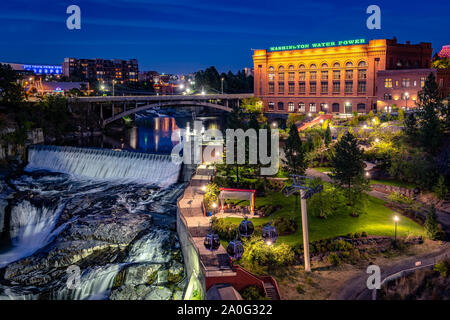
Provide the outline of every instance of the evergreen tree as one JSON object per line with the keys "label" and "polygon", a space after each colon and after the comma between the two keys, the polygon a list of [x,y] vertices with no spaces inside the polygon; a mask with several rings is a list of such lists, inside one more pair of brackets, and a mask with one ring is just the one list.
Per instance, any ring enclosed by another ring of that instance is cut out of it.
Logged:
{"label": "evergreen tree", "polygon": [[419,135],[422,146],[429,152],[435,155],[441,145],[442,137],[442,131],[438,113],[442,108],[441,95],[433,73],[430,73],[423,88],[419,93],[419,102],[418,104],[421,109],[420,114]]}
{"label": "evergreen tree", "polygon": [[404,123],[404,129],[403,129],[405,133],[411,140],[415,140],[417,138],[418,132],[418,125],[415,113],[411,113],[405,118]]}
{"label": "evergreen tree", "polygon": [[366,197],[365,192],[369,189],[367,180],[364,176],[364,172],[363,151],[358,147],[357,140],[351,133],[347,132],[338,142],[335,147],[335,151],[331,159],[332,167],[332,172],[331,176],[335,184],[347,191],[346,192],[347,202],[350,207],[352,215],[356,216],[363,211]]}
{"label": "evergreen tree", "polygon": [[300,175],[304,175],[306,170],[308,166],[305,148],[303,147],[298,131],[296,124],[292,124],[289,131],[289,135],[286,141],[285,148],[284,146],[285,159],[283,159],[283,163],[286,171],[292,174]]}
{"label": "evergreen tree", "polygon": [[324,141],[326,146],[328,147],[329,143],[330,144],[332,140],[331,134],[331,130],[329,125],[327,125],[327,127],[325,131]]}
{"label": "evergreen tree", "polygon": [[443,237],[443,233],[438,223],[437,218],[436,210],[434,206],[435,205],[433,205],[427,214],[424,226],[427,236],[432,240],[441,240]]}
{"label": "evergreen tree", "polygon": [[0,64],[0,101],[5,104],[12,104],[14,105],[23,101],[25,93],[21,85],[17,83],[20,78],[16,72],[12,68],[9,64]]}

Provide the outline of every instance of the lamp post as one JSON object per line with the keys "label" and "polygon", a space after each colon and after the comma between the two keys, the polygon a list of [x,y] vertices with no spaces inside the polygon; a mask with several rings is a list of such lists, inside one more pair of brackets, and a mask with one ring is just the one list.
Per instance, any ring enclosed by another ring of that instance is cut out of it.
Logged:
{"label": "lamp post", "polygon": [[291,175],[293,182],[292,186],[287,188],[283,188],[283,195],[289,196],[300,191],[301,199],[301,212],[302,218],[303,240],[304,251],[305,269],[306,273],[311,271],[310,263],[309,244],[308,226],[307,207],[306,200],[312,197],[316,193],[320,193],[323,189],[323,185],[319,185],[315,187],[311,187],[311,178],[307,177],[308,176]]}
{"label": "lamp post", "polygon": [[396,214],[396,216],[394,216],[395,229],[394,238],[394,242],[397,243],[397,239],[396,241],[397,235],[397,224],[399,220],[399,218]]}
{"label": "lamp post", "polygon": [[404,95],[404,97],[406,105],[406,111],[408,109],[408,105],[407,105],[409,98],[409,94],[407,91]]}
{"label": "lamp post", "polygon": [[112,82],[112,96],[115,96],[115,79],[113,79]]}
{"label": "lamp post", "polygon": [[221,94],[223,95],[224,94],[223,85],[224,81],[224,77],[222,77],[221,80]]}

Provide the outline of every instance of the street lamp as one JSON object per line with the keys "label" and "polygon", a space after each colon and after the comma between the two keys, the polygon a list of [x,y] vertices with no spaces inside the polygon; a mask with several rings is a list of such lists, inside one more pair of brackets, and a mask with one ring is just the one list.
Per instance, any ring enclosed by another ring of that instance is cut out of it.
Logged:
{"label": "street lamp", "polygon": [[222,96],[224,94],[223,85],[224,81],[224,77],[222,77],[221,80],[221,90]]}
{"label": "street lamp", "polygon": [[116,95],[115,94],[115,81],[113,78],[112,83],[112,96]]}
{"label": "street lamp", "polygon": [[399,220],[399,218],[396,214],[396,216],[394,216],[394,219],[393,217],[395,224],[395,230],[394,241],[396,244],[397,240],[396,242],[397,234],[397,224]]}
{"label": "street lamp", "polygon": [[408,109],[407,103],[408,103],[409,98],[409,94],[407,91],[404,95],[404,99],[406,104],[406,109]]}

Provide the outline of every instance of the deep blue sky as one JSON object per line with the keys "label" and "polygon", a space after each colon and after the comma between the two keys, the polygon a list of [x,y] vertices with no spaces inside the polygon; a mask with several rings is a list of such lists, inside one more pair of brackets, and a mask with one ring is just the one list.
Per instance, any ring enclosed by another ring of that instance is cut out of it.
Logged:
{"label": "deep blue sky", "polygon": [[[340,1],[318,0],[142,0],[37,0],[1,0],[0,5],[0,61],[43,64],[60,64],[64,57],[107,58],[138,59],[141,70],[155,70],[168,73],[186,73],[214,65],[221,71],[234,70],[252,66],[251,49],[260,49],[275,45],[340,40],[364,37],[370,39],[396,36],[402,42],[409,40],[413,43],[424,41],[431,42],[435,51],[450,43],[450,26],[449,22],[450,0],[429,1],[403,0]],[[382,16],[382,29],[373,31],[366,28],[366,8],[371,4],[380,5]],[[66,8],[73,3],[81,7],[82,29],[69,31],[66,27]]]}

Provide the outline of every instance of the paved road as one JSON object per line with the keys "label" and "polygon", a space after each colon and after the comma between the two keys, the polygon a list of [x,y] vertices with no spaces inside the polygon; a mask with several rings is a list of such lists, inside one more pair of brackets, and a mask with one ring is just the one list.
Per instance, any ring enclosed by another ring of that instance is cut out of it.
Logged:
{"label": "paved road", "polygon": [[[445,257],[450,257],[450,243],[445,243],[439,252],[429,253],[401,260],[392,265],[380,266],[381,272],[381,278],[382,280],[393,274],[416,267],[416,262],[420,261],[422,266],[423,265],[433,264]],[[372,290],[367,289],[366,282],[369,274],[366,274],[364,270],[361,270],[361,275],[351,279],[344,284],[335,299],[340,300],[372,300]]]}

